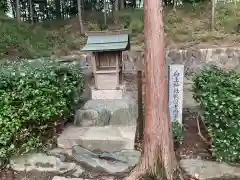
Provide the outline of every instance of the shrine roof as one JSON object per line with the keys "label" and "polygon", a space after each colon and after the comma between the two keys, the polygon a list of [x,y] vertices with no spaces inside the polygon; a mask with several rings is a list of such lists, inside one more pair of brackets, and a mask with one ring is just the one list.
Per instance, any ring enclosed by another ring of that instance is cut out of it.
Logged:
{"label": "shrine roof", "polygon": [[85,34],[88,36],[87,42],[83,48],[82,47],[81,51],[90,51],[94,52],[105,51],[122,51],[130,49],[130,42],[128,33],[125,31],[116,31],[108,32],[110,31],[107,31],[103,32],[90,32]]}

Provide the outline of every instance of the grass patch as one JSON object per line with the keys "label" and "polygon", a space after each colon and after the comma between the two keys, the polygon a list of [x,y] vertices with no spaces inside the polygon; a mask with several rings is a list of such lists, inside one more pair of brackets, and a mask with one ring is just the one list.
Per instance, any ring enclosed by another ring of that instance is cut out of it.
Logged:
{"label": "grass patch", "polygon": [[4,58],[14,56],[12,57],[27,58],[34,58],[38,57],[49,56],[53,54],[65,54],[68,49],[74,49],[79,48],[80,44],[84,42],[84,38],[75,33],[66,25],[61,28],[57,28],[53,29],[53,28],[44,27],[45,23],[40,23],[33,26],[27,23],[22,22],[18,24],[14,19],[0,18],[0,27],[1,25],[0,32],[1,36],[0,43],[0,58]]}

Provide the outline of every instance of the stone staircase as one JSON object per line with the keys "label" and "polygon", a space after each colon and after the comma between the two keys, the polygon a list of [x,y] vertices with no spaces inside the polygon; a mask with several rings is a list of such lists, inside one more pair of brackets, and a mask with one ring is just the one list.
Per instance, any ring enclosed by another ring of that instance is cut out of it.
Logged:
{"label": "stone staircase", "polygon": [[58,147],[63,149],[67,152],[71,152],[72,146],[79,145],[84,148],[88,149],[92,151],[109,152],[113,152],[120,151],[124,149],[128,149],[129,150],[134,149],[134,143],[136,127],[137,113],[137,105],[134,101],[127,99],[119,99],[113,100],[110,99],[106,100],[90,100],[86,102],[84,106],[80,109],[76,111],[74,122],[73,124],[69,124],[60,135],[57,140]]}
{"label": "stone staircase", "polygon": [[[119,175],[123,175],[138,163],[142,152],[134,150],[134,146],[137,114],[137,104],[128,98],[124,99],[112,100],[88,100],[83,107],[76,111],[74,123],[68,124],[58,138],[57,143],[58,147],[43,153],[35,153],[24,156],[21,156],[11,159],[10,167],[16,171],[37,171],[43,173],[55,173],[51,180],[93,180],[97,179],[106,180],[112,180]],[[44,178],[50,180],[49,176],[48,178]]]}

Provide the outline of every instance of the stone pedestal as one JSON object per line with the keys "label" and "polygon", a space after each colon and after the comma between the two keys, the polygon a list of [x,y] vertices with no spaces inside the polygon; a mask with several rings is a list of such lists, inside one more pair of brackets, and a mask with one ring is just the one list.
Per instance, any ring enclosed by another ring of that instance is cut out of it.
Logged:
{"label": "stone pedestal", "polygon": [[137,121],[138,112],[137,103],[129,100],[127,99],[113,99],[115,100],[107,99],[100,99],[96,100],[90,100],[86,102],[84,106],[80,109],[76,111],[74,120],[74,124],[77,126],[83,127],[98,126],[106,126],[110,125],[115,126],[127,126],[136,125]]}
{"label": "stone pedestal", "polygon": [[124,94],[126,90],[126,88],[125,84],[123,84],[118,88],[120,89],[104,89],[98,90],[100,89],[96,89],[93,87],[91,87],[91,99],[95,100],[96,99],[122,99],[124,98]]}

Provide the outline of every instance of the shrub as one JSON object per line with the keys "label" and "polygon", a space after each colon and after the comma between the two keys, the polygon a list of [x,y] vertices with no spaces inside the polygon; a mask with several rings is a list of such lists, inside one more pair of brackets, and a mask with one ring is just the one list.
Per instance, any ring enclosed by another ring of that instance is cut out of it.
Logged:
{"label": "shrub", "polygon": [[76,103],[80,100],[79,95],[83,89],[83,77],[81,73],[77,68],[64,66],[60,66],[51,61],[40,61],[26,62],[11,62],[0,67],[0,149],[0,161],[6,161],[13,155],[26,153],[40,147],[43,143],[45,139],[49,137],[53,131],[55,125],[70,115],[75,103]]}
{"label": "shrub", "polygon": [[134,35],[135,35],[143,33],[144,25],[142,21],[140,20],[135,20],[134,22],[133,20],[129,26],[129,30],[133,36]]}
{"label": "shrub", "polygon": [[204,69],[194,77],[194,85],[193,89],[194,93],[194,99],[199,102],[202,113],[201,115],[203,119],[207,126],[210,137],[211,135],[212,145],[212,152],[215,157],[220,161],[235,162],[240,160],[240,141],[239,143],[240,135],[240,74],[233,71],[225,71],[213,66]]}
{"label": "shrub", "polygon": [[88,30],[91,31],[100,31],[101,29],[97,23],[89,23],[88,26]]}
{"label": "shrub", "polygon": [[129,15],[125,14],[120,14],[119,16],[119,20],[121,24],[122,24],[125,29],[129,28],[129,26],[131,22],[131,17]]}

